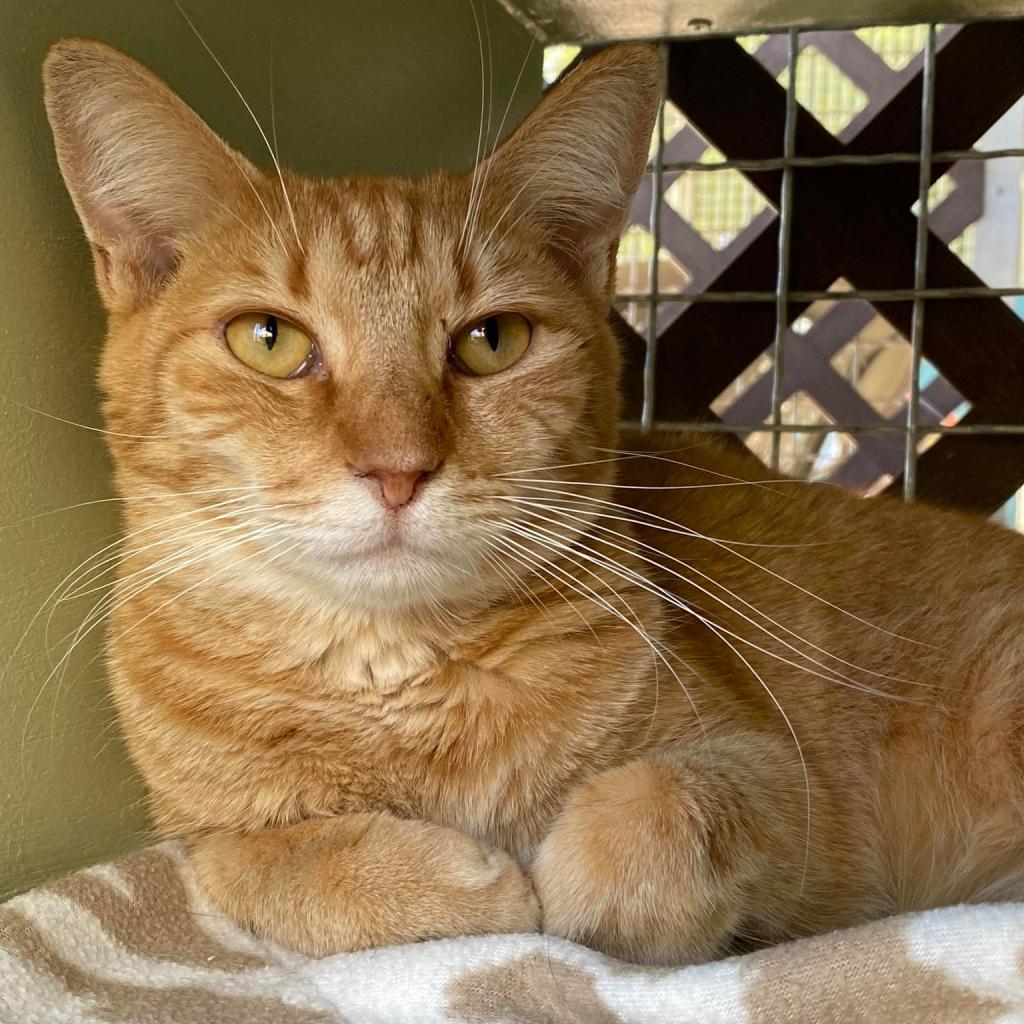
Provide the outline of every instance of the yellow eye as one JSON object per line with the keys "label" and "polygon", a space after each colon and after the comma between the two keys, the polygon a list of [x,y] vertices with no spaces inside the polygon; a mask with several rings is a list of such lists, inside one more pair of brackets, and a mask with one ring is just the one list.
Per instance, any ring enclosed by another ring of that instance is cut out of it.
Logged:
{"label": "yellow eye", "polygon": [[246,313],[234,318],[225,327],[225,337],[229,348],[240,361],[259,372],[281,379],[299,376],[312,365],[315,354],[314,342],[304,331],[291,322],[272,314]]}
{"label": "yellow eye", "polygon": [[466,373],[478,376],[492,375],[510,367],[522,357],[530,343],[532,331],[529,321],[519,314],[511,313],[500,313],[487,318],[460,331],[453,340],[453,357],[458,368]]}

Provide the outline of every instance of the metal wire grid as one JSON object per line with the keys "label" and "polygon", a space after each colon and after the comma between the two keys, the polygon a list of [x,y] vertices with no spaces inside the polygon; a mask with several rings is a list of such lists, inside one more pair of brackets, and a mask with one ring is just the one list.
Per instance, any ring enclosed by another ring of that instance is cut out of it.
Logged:
{"label": "metal wire grid", "polygon": [[[800,27],[788,30],[789,85],[787,89],[782,158],[665,162],[665,103],[659,116],[650,170],[653,180],[649,230],[653,243],[646,291],[617,293],[616,302],[643,302],[647,308],[641,426],[645,431],[657,426],[739,434],[770,433],[772,470],[779,471],[781,437],[787,433],[901,434],[905,437],[903,490],[906,501],[916,494],[918,445],[922,435],[956,434],[1024,434],[1024,424],[966,424],[949,426],[920,423],[920,382],[927,301],[975,298],[1004,298],[1024,295],[1024,287],[927,288],[926,284],[929,234],[929,194],[932,164],[1024,157],[1024,148],[978,149],[933,152],[936,52],[936,26],[928,23],[923,52],[920,142],[918,151],[802,157],[795,151],[798,104],[795,85],[800,54]],[[898,289],[797,291],[789,288],[795,168],[918,163],[919,169],[913,288]],[[909,397],[904,424],[849,425],[840,423],[788,424],[782,421],[789,303],[812,303],[819,300],[880,302],[909,301],[912,305]],[[660,215],[664,173],[679,171],[708,172],[726,170],[783,172],[778,211],[778,268],[774,292],[659,292]],[[661,303],[771,303],[775,304],[771,413],[770,422],[746,425],[719,422],[657,423],[655,418],[658,342],[657,311]]]}
{"label": "metal wire grid", "polygon": [[[665,102],[661,102],[656,127],[656,140],[653,167],[653,182],[650,211],[650,232],[653,242],[648,274],[649,293],[648,304],[648,325],[646,335],[646,347],[643,371],[643,391],[644,397],[641,415],[641,428],[647,432],[652,428],[654,420],[654,405],[657,382],[657,359],[660,252],[661,248],[661,219],[660,210],[664,188]],[[664,43],[661,48],[663,69],[667,66],[667,52]],[[662,93],[667,91],[665,82],[663,82]]]}

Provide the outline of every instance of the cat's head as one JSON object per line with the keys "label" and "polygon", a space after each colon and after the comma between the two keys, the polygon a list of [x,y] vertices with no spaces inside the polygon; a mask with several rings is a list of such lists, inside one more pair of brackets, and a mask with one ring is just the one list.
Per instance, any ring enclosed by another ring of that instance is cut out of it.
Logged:
{"label": "cat's head", "polygon": [[[607,327],[617,242],[645,162],[661,89],[658,51],[640,44],[607,49],[568,75],[498,150],[465,175],[439,174],[421,181],[372,178],[312,180],[284,171],[264,171],[230,148],[143,66],[98,43],[69,39],[52,48],[45,65],[46,102],[60,165],[94,253],[98,287],[110,318],[100,377],[121,489],[131,493],[178,492],[206,516],[250,524],[239,559],[261,550],[369,608],[452,598],[502,578],[491,567],[496,552],[519,572],[528,572],[527,537],[504,524],[524,520],[515,496],[545,499],[537,481],[557,479],[559,470],[536,470],[575,462],[570,478],[597,484],[610,479],[605,450],[614,446],[619,408],[617,347]],[[136,515],[160,516],[160,506],[143,505]]]}

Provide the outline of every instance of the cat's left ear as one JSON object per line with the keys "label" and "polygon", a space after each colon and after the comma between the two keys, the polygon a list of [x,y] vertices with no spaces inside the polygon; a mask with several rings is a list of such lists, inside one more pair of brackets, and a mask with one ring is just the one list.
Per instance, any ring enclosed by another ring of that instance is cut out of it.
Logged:
{"label": "cat's left ear", "polygon": [[98,286],[106,307],[113,311],[126,311],[141,305],[159,289],[181,260],[181,241],[200,224],[227,190],[245,188],[244,175],[256,180],[261,174],[241,156],[233,152],[194,112],[143,66],[105,45],[87,39],[66,39],[54,45],[46,56],[43,72],[45,99],[60,168],[94,253]]}
{"label": "cat's left ear", "polygon": [[526,120],[488,159],[484,201],[507,224],[517,216],[529,218],[539,227],[553,254],[594,297],[610,301],[614,282],[614,260],[619,238],[625,226],[632,200],[647,162],[651,138],[663,90],[664,65],[656,47],[642,44],[625,44],[607,48],[582,63],[556,83]]}

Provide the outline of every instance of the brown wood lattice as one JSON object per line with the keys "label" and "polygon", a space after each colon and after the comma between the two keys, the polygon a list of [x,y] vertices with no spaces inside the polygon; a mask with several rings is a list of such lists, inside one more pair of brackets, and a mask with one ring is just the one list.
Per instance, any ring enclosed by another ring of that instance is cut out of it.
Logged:
{"label": "brown wood lattice", "polygon": [[[843,277],[859,290],[910,288],[914,281],[916,164],[795,168],[789,288],[795,291],[821,291]],[[730,159],[776,159],[782,156],[787,95],[774,76],[786,60],[783,50],[751,56],[734,40],[708,39],[669,43],[668,96],[697,131],[686,128],[666,145],[665,162],[694,159],[708,142]],[[998,297],[927,301],[923,351],[943,376],[925,394],[921,423],[931,423],[965,397],[972,405],[963,424],[1024,424],[1024,323]],[[769,303],[694,303],[683,307],[661,306],[655,418],[665,421],[713,420],[709,404],[774,341],[775,309]],[[967,150],[1024,92],[1024,23],[1010,21],[944,30],[935,64],[934,151]],[[801,157],[917,151],[919,141],[922,80],[920,57],[902,72],[878,76],[877,56],[857,42],[844,48],[843,70],[861,85],[875,81],[868,105],[837,138],[800,107],[796,130],[796,153]],[[949,433],[919,457],[918,495],[924,499],[994,512],[1024,483],[1024,436]],[[912,331],[910,302],[838,302],[805,336],[788,332],[784,395],[803,389],[809,377],[828,381],[823,406],[838,426],[868,426],[885,422],[829,364],[830,357],[877,312],[907,339]],[[661,202],[661,245],[679,257],[692,276],[687,291],[774,291],[777,272],[777,219],[769,210],[756,218],[724,253],[714,253],[686,222]],[[980,214],[980,166],[958,165],[961,186],[930,217],[927,288],[984,286],[946,244]],[[638,417],[644,341],[617,313],[613,315],[626,357],[626,415]],[[899,471],[903,444],[901,436],[864,433],[857,436],[858,452],[878,473]],[[770,379],[745,394],[734,422],[762,422],[769,407]],[[749,181],[776,207],[780,199],[782,171],[744,172]],[[807,41],[835,59],[836,33],[808,33]],[[650,205],[650,178],[634,207],[634,221],[645,224]],[[791,324],[806,306],[791,302],[787,317]],[[932,181],[950,170],[949,164],[933,164]]]}

